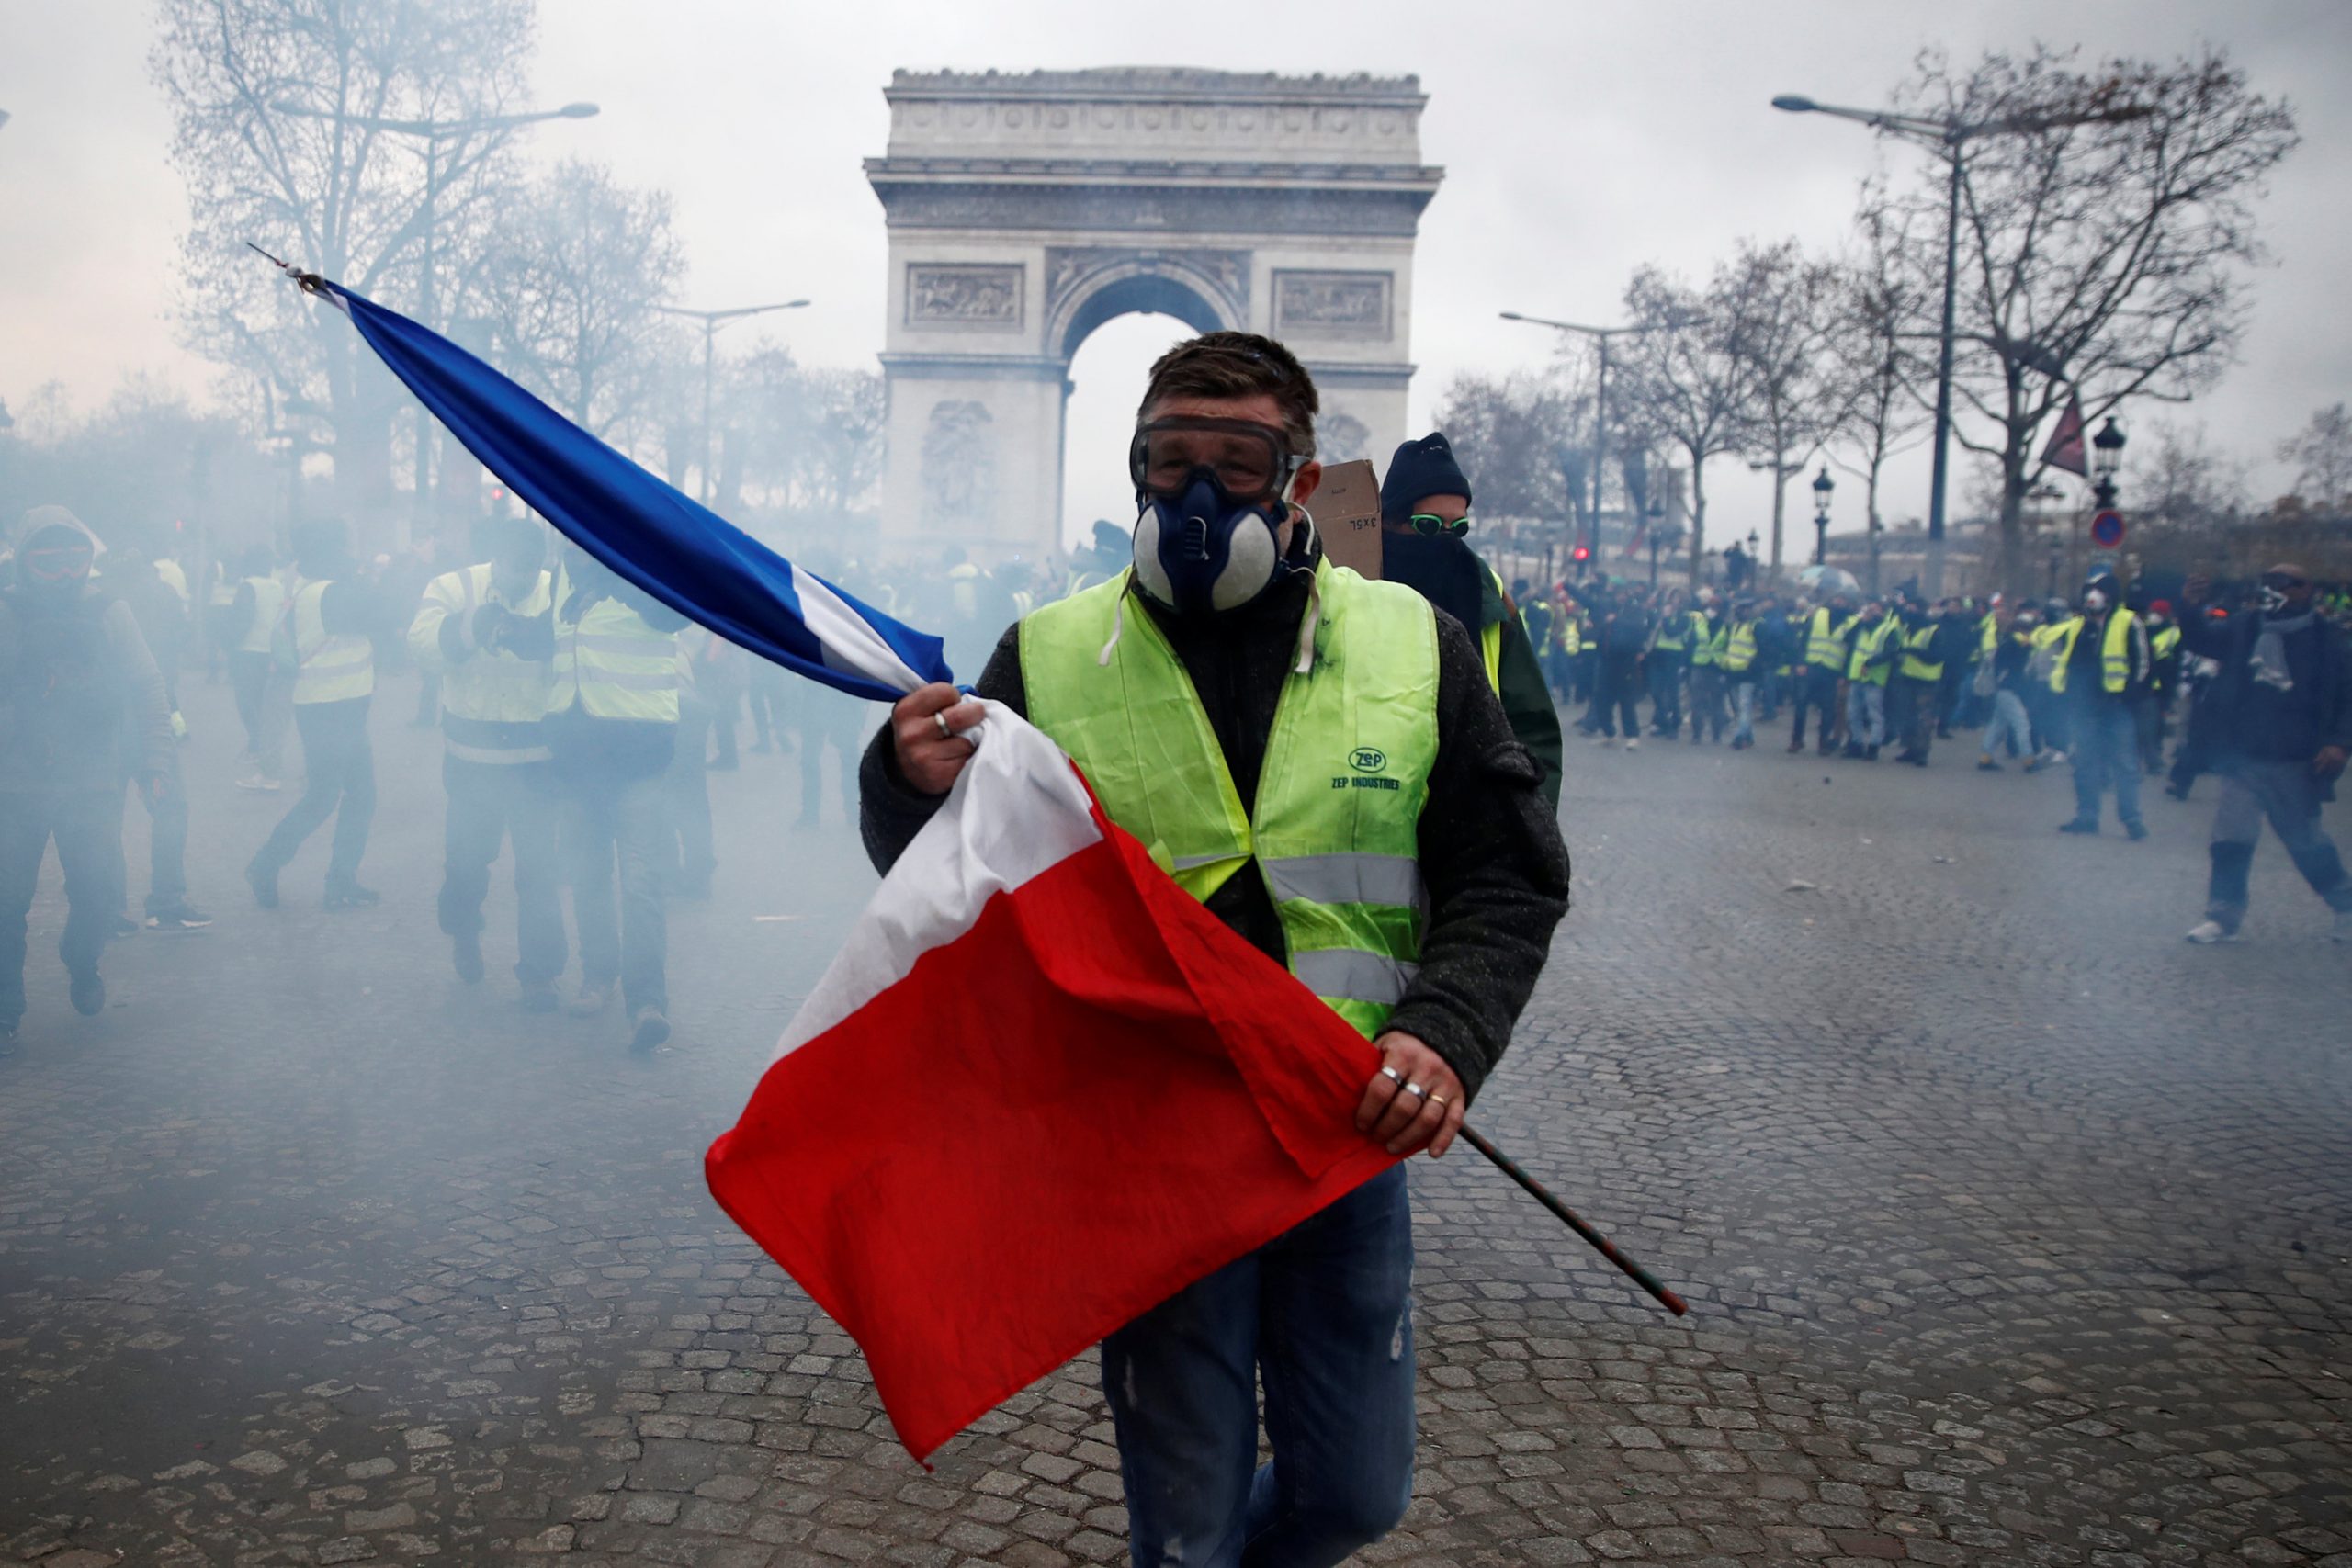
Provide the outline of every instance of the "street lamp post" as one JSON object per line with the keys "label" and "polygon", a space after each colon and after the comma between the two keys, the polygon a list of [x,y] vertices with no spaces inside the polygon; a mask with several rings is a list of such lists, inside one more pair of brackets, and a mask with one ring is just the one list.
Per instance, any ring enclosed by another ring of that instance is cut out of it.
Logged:
{"label": "street lamp post", "polygon": [[710,310],[668,306],[654,306],[658,311],[699,320],[703,324],[705,343],[701,429],[699,442],[702,468],[701,501],[707,507],[717,499],[711,447],[714,375],[715,333],[720,327],[740,319],[766,312],[808,307],[810,300],[803,299],[785,302]]}
{"label": "street lamp post", "polygon": [[1828,474],[1825,461],[1811,487],[1815,500],[1815,515],[1814,520],[1816,530],[1816,545],[1814,559],[1815,566],[1826,566],[1826,539],[1831,497],[1835,488],[1835,482]]}
{"label": "street lamp post", "polygon": [[1818,113],[1862,123],[1880,132],[1928,141],[1940,147],[1948,163],[1947,215],[1929,509],[1923,590],[1930,601],[1940,595],[1945,535],[1956,316],[1957,269],[1965,143],[1973,140],[1996,134],[2027,134],[2080,125],[2119,123],[2147,118],[2154,111],[2142,105],[2070,114],[2006,116],[1974,121],[1823,105],[1803,95],[1781,95],[1770,100],[1774,108],[1792,113]]}
{"label": "street lamp post", "polygon": [[1615,337],[1660,330],[1669,323],[1636,323],[1610,327],[1598,327],[1504,311],[1500,319],[1588,335],[1598,346],[1598,371],[1591,462],[1591,502],[1589,546],[1593,558],[1599,559],[1600,516],[1606,444],[1607,397],[1611,343]]}
{"label": "street lamp post", "polygon": [[2095,479],[2094,496],[2100,510],[2112,510],[2118,499],[2117,477],[2126,437],[2114,417],[2109,415],[2091,441]]}
{"label": "street lamp post", "polygon": [[1663,502],[1652,498],[1645,510],[1645,531],[1647,536],[1650,558],[1649,582],[1653,590],[1657,586],[1660,532],[1665,513]]}
{"label": "street lamp post", "polygon": [[[439,142],[490,132],[503,132],[551,119],[584,119],[599,114],[599,105],[576,101],[555,109],[448,119],[388,118],[319,109],[288,101],[277,101],[270,106],[275,112],[415,139],[423,143],[425,161],[425,193],[420,210],[423,246],[418,321],[429,330],[435,330],[435,213],[441,173],[437,151]],[[417,412],[417,434],[414,457],[413,501],[416,525],[426,526],[431,513],[431,416],[420,406]]]}

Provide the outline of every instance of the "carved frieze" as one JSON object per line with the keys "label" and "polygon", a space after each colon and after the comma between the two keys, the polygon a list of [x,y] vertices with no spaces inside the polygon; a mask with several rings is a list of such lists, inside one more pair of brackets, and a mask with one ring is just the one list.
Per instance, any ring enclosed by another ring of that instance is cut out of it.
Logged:
{"label": "carved frieze", "polygon": [[909,263],[905,312],[908,326],[1018,330],[1024,321],[1024,268],[1019,265],[998,265]]}
{"label": "carved frieze", "polygon": [[1046,252],[1046,320],[1053,320],[1062,302],[1089,277],[1106,267],[1130,264],[1162,264],[1209,283],[1222,297],[1233,320],[1247,320],[1250,298],[1250,252],[1240,250],[1176,249],[1122,246],[1049,246]]}
{"label": "carved frieze", "polygon": [[1392,335],[1393,275],[1385,271],[1277,270],[1273,276],[1275,335],[1315,334],[1385,339]]}

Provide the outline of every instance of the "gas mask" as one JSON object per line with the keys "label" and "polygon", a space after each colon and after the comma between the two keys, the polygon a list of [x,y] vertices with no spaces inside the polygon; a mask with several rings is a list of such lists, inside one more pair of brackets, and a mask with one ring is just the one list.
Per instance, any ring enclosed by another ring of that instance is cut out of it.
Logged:
{"label": "gas mask", "polygon": [[2089,613],[2098,613],[2106,609],[2109,602],[2107,593],[2101,589],[2094,587],[2086,590],[2083,598],[2084,609]]}
{"label": "gas mask", "polygon": [[1136,488],[1139,513],[1134,535],[1134,566],[1137,585],[1148,597],[1186,615],[1226,612],[1253,602],[1273,583],[1282,568],[1281,525],[1288,519],[1287,490],[1304,457],[1285,452],[1279,432],[1248,421],[1170,417],[1138,429],[1130,450],[1130,475]]}
{"label": "gas mask", "polygon": [[2265,581],[2258,589],[2257,603],[2262,613],[2267,615],[2278,615],[2288,607],[2289,601],[2285,592]]}

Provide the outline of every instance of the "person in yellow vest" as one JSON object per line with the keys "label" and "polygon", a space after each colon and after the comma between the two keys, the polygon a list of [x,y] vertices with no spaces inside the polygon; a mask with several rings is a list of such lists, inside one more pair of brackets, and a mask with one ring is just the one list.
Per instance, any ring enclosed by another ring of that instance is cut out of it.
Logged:
{"label": "person in yellow vest", "polygon": [[335,821],[326,880],[325,908],[341,910],[377,905],[381,896],[356,881],[376,806],[376,781],[368,725],[375,678],[373,600],[349,558],[345,526],[339,522],[319,521],[303,525],[295,540],[296,572],[272,642],[275,666],[290,680],[295,725],[303,750],[305,788],[247,866],[246,878],[262,908],[277,907],[279,874],[309,835],[333,816]]}
{"label": "person in yellow vest", "polygon": [[1681,693],[1691,645],[1690,619],[1679,590],[1668,589],[1659,600],[1642,664],[1653,707],[1650,732],[1657,738],[1674,739],[1679,735],[1682,716]]}
{"label": "person in yellow vest", "polygon": [[1524,627],[1514,614],[1498,577],[1469,547],[1471,487],[1442,431],[1399,446],[1382,481],[1382,576],[1409,587],[1462,624],[1480,646],[1483,665],[1515,733],[1543,772],[1545,797],[1556,807],[1561,780],[1563,746],[1559,719]]}
{"label": "person in yellow vest", "polygon": [[1724,695],[1724,682],[1718,662],[1724,615],[1713,589],[1701,589],[1698,603],[1686,612],[1690,666],[1690,743],[1722,742],[1729,724]]}
{"label": "person in yellow vest", "polygon": [[[1385,1064],[1366,1084],[1355,1126],[1396,1154],[1444,1153],[1536,979],[1567,892],[1566,856],[1525,748],[1511,732],[1472,635],[1411,591],[1330,566],[1300,510],[1321,478],[1312,452],[1317,399],[1307,372],[1284,347],[1253,333],[1217,333],[1178,345],[1154,367],[1130,457],[1140,514],[1132,571],[1024,618],[1000,641],[975,690],[1025,715],[1076,758],[1110,818],[1168,857],[1178,884],[1377,1045]],[[1409,1207],[1400,1166],[1109,1336],[1102,1373],[1118,1438],[1135,1562],[1238,1562],[1245,1538],[1252,1562],[1333,1563],[1393,1529],[1411,1493],[1414,1437]],[[980,705],[937,683],[901,700],[860,768],[865,842],[884,865],[909,843],[967,761]],[[1210,520],[1205,561],[1182,548],[1189,518]],[[1272,1461],[1261,1467],[1257,1385],[1262,1369]],[[1390,786],[1333,791],[1334,772]]]}
{"label": "person in yellow vest", "polygon": [[2052,693],[2063,699],[2068,715],[2076,811],[2058,830],[2070,834],[2095,835],[2099,831],[2102,796],[2110,786],[2114,790],[2117,814],[2130,840],[2147,838],[2139,805],[2140,770],[2134,705],[2144,699],[2151,671],[2150,649],[2144,629],[2124,604],[2120,585],[2113,575],[2102,572],[2086,582],[2077,613],[2054,628],[2050,678]]}
{"label": "person in yellow vest", "polygon": [[1834,749],[1838,726],[1838,689],[1848,660],[1847,642],[1856,624],[1850,600],[1841,592],[1829,595],[1807,615],[1792,623],[1796,638],[1794,668],[1798,678],[1794,689],[1792,730],[1787,750],[1793,754],[1804,750],[1807,710],[1817,716],[1817,751],[1826,757]]}
{"label": "person in yellow vest", "polygon": [[1889,730],[1901,746],[1896,761],[1917,766],[1927,767],[1937,730],[1945,664],[1943,620],[1921,603],[1906,602],[1897,622],[1898,660],[1887,696]]}
{"label": "person in yellow vest", "polygon": [[560,902],[554,816],[534,785],[549,754],[541,736],[551,678],[552,649],[541,623],[551,608],[546,536],[536,522],[509,516],[489,529],[490,559],[435,577],[426,586],[406,638],[420,669],[438,678],[447,801],[444,876],[437,902],[438,927],[450,938],[455,971],[469,985],[483,978],[482,909],[502,841],[512,840],[519,958],[514,969],[526,1010],[548,1012],[557,1005],[552,983],[565,966],[568,947]]}
{"label": "person in yellow vest", "polygon": [[240,577],[223,619],[226,661],[236,707],[245,736],[245,746],[238,760],[238,787],[272,793],[280,788],[279,761],[286,716],[282,678],[279,691],[273,693],[272,641],[284,615],[293,568],[276,566],[266,547],[253,547],[241,558]]}
{"label": "person in yellow vest", "polygon": [[1736,750],[1754,747],[1758,695],[1766,671],[1759,660],[1759,635],[1756,604],[1752,599],[1743,596],[1735,599],[1716,635],[1715,667],[1730,691],[1734,727],[1730,745]]}
{"label": "person in yellow vest", "polygon": [[1847,671],[1847,740],[1843,755],[1852,759],[1876,760],[1886,735],[1885,694],[1898,650],[1898,623],[1887,615],[1883,604],[1872,599],[1863,605],[1849,641]]}
{"label": "person in yellow vest", "polygon": [[624,581],[576,546],[566,545],[550,618],[552,668],[542,732],[550,752],[550,775],[561,795],[560,829],[571,894],[582,976],[571,1013],[590,1017],[608,1009],[617,989],[628,1012],[634,1045],[649,1050],[668,1040],[665,882],[674,850],[664,782],[678,742],[683,674],[679,636],[685,619]]}

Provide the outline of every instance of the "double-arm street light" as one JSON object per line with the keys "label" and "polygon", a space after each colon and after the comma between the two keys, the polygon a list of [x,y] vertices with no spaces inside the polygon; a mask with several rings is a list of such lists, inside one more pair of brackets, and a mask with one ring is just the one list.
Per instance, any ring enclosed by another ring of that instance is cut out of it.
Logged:
{"label": "double-arm street light", "polygon": [[705,338],[703,403],[699,447],[702,460],[701,500],[707,507],[714,502],[716,491],[711,449],[715,334],[719,328],[737,320],[766,312],[804,308],[811,301],[802,299],[784,302],[718,310],[697,310],[670,306],[654,306],[658,311],[701,321]]}
{"label": "double-arm street light", "polygon": [[[435,218],[441,175],[438,147],[441,142],[492,132],[502,132],[552,119],[585,119],[600,113],[597,104],[578,101],[555,109],[443,119],[389,118],[316,108],[288,101],[277,101],[270,106],[274,112],[414,139],[423,142],[425,160],[425,193],[419,210],[424,250],[421,275],[418,321],[430,331],[436,328]],[[419,525],[430,516],[431,449],[429,416],[420,407],[414,464],[414,510]]]}
{"label": "double-arm street light", "polygon": [[1599,560],[1601,502],[1606,440],[1607,399],[1611,343],[1614,338],[1661,330],[1668,325],[1685,325],[1693,323],[1637,323],[1609,327],[1598,327],[1505,311],[1499,313],[1503,320],[1542,326],[1561,332],[1581,333],[1594,340],[1598,348],[1598,378],[1590,464],[1591,502],[1589,546],[1593,561]]}
{"label": "double-arm street light", "polygon": [[1941,594],[1954,352],[1960,209],[1966,143],[1987,136],[2033,133],[2081,125],[2120,123],[2147,118],[2153,111],[2145,106],[2125,106],[2065,114],[2006,116],[1970,120],[1825,105],[1801,95],[1781,95],[1771,99],[1773,107],[1790,113],[1817,113],[1860,123],[1881,132],[1927,141],[1939,147],[1948,163],[1947,221],[1930,500],[1923,589],[1931,601]]}

